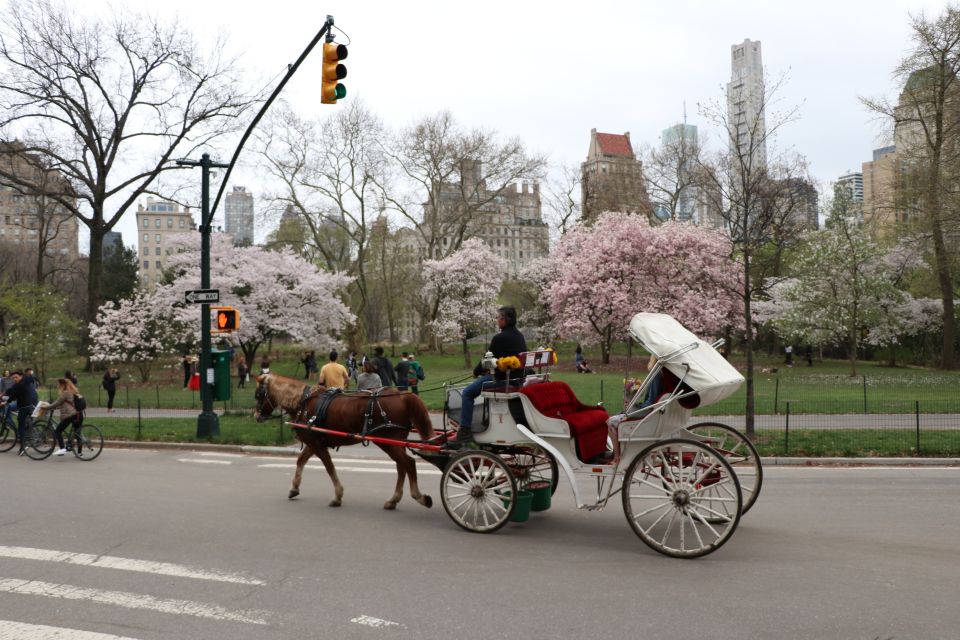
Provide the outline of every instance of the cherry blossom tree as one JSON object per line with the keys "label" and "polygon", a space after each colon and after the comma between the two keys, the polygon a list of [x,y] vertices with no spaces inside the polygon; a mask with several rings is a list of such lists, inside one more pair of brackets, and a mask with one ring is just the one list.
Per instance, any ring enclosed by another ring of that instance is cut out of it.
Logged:
{"label": "cherry blossom tree", "polygon": [[148,382],[153,364],[161,357],[180,351],[192,350],[196,343],[190,324],[179,317],[173,308],[162,303],[156,294],[140,291],[130,298],[103,304],[98,310],[96,322],[90,324],[90,359],[94,362],[129,363],[137,367],[142,382]]}
{"label": "cherry blossom tree", "polygon": [[694,332],[702,334],[716,333],[730,326],[737,326],[742,316],[742,303],[738,296],[740,267],[730,257],[730,241],[720,232],[696,227],[688,223],[669,222],[653,228],[644,217],[606,212],[592,227],[578,227],[564,236],[551,257],[556,278],[543,290],[543,302],[549,305],[560,335],[577,339],[586,344],[599,344],[604,364],[608,363],[613,341],[626,338],[630,319],[640,311],[668,313]]}
{"label": "cherry blossom tree", "polygon": [[[214,234],[211,247],[211,287],[220,290],[220,306],[232,306],[240,312],[240,331],[224,335],[226,341],[242,350],[248,363],[254,363],[259,346],[275,337],[287,336],[321,350],[341,346],[340,332],[354,317],[340,297],[352,280],[348,276],[323,270],[288,251],[269,251],[259,247],[234,247],[230,235]],[[184,290],[199,288],[200,277],[199,234],[184,234],[179,244],[180,251],[170,256],[167,262],[171,282],[157,289],[158,305],[175,308],[178,319],[188,323],[199,334],[198,306],[184,304],[183,295]]]}
{"label": "cherry blossom tree", "polygon": [[460,250],[443,259],[425,261],[423,273],[424,286],[423,295],[427,300],[436,299],[437,311],[434,319],[428,325],[439,346],[444,341],[461,340],[466,366],[471,366],[470,355],[467,340],[473,332],[489,326],[495,314],[496,300],[501,288],[506,271],[506,262],[495,254],[485,243],[477,239],[471,239],[464,242]]}

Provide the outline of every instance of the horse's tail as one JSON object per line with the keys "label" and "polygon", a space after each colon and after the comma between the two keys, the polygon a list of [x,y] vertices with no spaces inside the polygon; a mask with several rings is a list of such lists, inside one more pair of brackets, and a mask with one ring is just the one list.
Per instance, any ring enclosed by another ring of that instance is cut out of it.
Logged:
{"label": "horse's tail", "polygon": [[417,395],[411,393],[407,395],[407,402],[410,409],[409,414],[411,424],[417,428],[422,440],[428,440],[434,437],[434,431],[431,418],[426,406],[422,399]]}

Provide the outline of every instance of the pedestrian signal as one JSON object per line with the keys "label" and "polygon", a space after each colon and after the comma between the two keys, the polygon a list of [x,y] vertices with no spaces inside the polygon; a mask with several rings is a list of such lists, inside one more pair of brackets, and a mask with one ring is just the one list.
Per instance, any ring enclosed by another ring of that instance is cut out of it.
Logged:
{"label": "pedestrian signal", "polygon": [[347,49],[345,45],[330,42],[323,45],[321,101],[324,104],[336,104],[337,100],[345,98],[346,94],[346,87],[338,81],[347,76],[347,67],[339,62],[347,57]]}
{"label": "pedestrian signal", "polygon": [[211,331],[213,333],[227,333],[239,330],[239,314],[236,309],[229,307],[213,307],[214,315],[214,325]]}

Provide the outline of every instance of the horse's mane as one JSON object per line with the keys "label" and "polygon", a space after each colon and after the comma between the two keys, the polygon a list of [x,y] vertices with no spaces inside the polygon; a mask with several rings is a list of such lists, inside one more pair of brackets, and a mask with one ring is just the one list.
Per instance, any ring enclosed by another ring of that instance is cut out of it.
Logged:
{"label": "horse's mane", "polygon": [[286,410],[295,411],[299,408],[305,390],[310,386],[300,380],[287,377],[272,373],[268,373],[257,377],[258,382],[262,382],[266,381],[266,387],[271,399],[275,405],[279,406]]}

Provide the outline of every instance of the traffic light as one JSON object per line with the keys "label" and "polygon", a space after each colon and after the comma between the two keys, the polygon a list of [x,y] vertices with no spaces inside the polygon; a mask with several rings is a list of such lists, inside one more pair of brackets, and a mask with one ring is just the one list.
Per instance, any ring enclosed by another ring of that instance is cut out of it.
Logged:
{"label": "traffic light", "polygon": [[239,314],[236,309],[229,307],[214,307],[214,323],[210,333],[229,333],[239,330]]}
{"label": "traffic light", "polygon": [[326,104],[336,104],[337,100],[346,97],[346,87],[338,82],[347,76],[347,67],[339,62],[347,57],[347,49],[345,45],[330,42],[323,44],[322,84],[321,93],[321,103]]}

